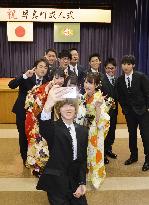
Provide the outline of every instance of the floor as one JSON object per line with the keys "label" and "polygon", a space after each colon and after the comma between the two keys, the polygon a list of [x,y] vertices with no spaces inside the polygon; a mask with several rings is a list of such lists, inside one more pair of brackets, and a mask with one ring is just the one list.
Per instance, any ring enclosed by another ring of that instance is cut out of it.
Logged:
{"label": "floor", "polygon": [[[139,159],[137,163],[126,167],[123,163],[129,157],[128,144],[128,134],[126,125],[117,125],[116,135],[116,139],[113,147],[113,151],[118,154],[118,159],[114,160],[110,159],[110,164],[106,166],[107,176],[99,191],[90,191],[88,190],[87,194],[88,204],[91,205],[143,205],[149,205],[149,171],[143,173],[141,170],[144,160],[142,142],[138,131],[138,136]],[[47,197],[45,193],[41,191],[37,191],[35,187],[36,187],[37,179],[32,176],[29,169],[23,167],[18,148],[18,135],[15,124],[0,124],[0,143],[1,147],[0,152],[0,205],[48,205]]]}

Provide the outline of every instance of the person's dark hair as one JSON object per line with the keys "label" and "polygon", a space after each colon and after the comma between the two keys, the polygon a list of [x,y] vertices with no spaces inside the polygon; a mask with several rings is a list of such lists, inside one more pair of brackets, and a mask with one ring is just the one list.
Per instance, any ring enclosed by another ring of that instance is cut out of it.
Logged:
{"label": "person's dark hair", "polygon": [[60,54],[59,52],[58,58],[61,58],[59,59],[66,57],[68,57],[71,61],[72,57],[71,53],[67,50],[62,50]]}
{"label": "person's dark hair", "polygon": [[88,72],[85,78],[85,81],[88,80],[86,81],[92,84],[93,82],[96,86],[96,90],[100,89],[101,85],[101,81],[98,73]]}
{"label": "person's dark hair", "polygon": [[123,57],[121,61],[121,64],[130,64],[135,65],[135,57],[132,55],[127,55],[123,56]]}
{"label": "person's dark hair", "polygon": [[94,53],[90,55],[89,58],[89,63],[93,57],[97,57],[99,60],[100,62],[101,60],[101,58],[99,54],[98,53]]}
{"label": "person's dark hair", "polygon": [[64,77],[65,79],[65,74],[63,69],[59,68],[56,68],[52,70],[51,75],[53,79],[54,75],[56,77]]}
{"label": "person's dark hair", "polygon": [[108,64],[111,64],[116,67],[116,60],[113,58],[110,58],[106,59],[106,60],[104,64],[105,68]]}
{"label": "person's dark hair", "polygon": [[77,48],[74,47],[69,49],[70,52],[74,50],[78,52]]}
{"label": "person's dark hair", "polygon": [[55,53],[55,54],[57,58],[57,53],[55,49],[54,48],[50,48],[46,50],[45,53],[45,54],[49,54],[47,53],[50,52],[50,51]]}
{"label": "person's dark hair", "polygon": [[67,87],[69,82],[69,86],[74,85],[72,86],[77,86],[78,82],[78,78],[76,74],[72,74],[68,76],[65,83],[66,85]]}
{"label": "person's dark hair", "polygon": [[49,63],[47,59],[45,58],[41,58],[37,60],[34,62],[33,68],[34,67],[38,67],[37,66],[40,62],[44,62],[46,64],[47,68],[49,67]]}

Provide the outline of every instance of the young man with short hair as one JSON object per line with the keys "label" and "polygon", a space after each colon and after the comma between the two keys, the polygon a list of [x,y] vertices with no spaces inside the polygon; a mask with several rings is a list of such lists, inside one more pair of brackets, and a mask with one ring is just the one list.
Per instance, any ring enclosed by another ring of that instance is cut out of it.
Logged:
{"label": "young man with short hair", "polygon": [[[52,205],[60,205],[64,204],[71,205],[87,205],[85,194],[86,190],[86,181],[87,159],[87,152],[88,136],[88,132],[86,128],[73,122],[77,112],[78,106],[77,100],[73,99],[63,99],[63,87],[60,93],[58,85],[54,85],[49,92],[48,97],[41,114],[39,117],[39,123],[41,135],[47,140],[48,146],[50,153],[50,157],[47,163],[44,171],[40,178],[37,185],[37,189],[46,191],[48,196],[49,203]],[[54,105],[56,111],[60,118],[59,120],[55,122],[51,120],[51,111]]]}
{"label": "young man with short hair", "polygon": [[120,104],[122,108],[123,113],[125,116],[127,123],[128,130],[129,134],[129,143],[130,155],[129,159],[125,161],[125,165],[129,165],[133,163],[138,161],[137,135],[137,128],[139,124],[139,126],[140,132],[143,144],[145,157],[145,161],[142,168],[142,171],[146,171],[149,170],[149,80],[148,76],[143,73],[136,71],[135,70],[135,57],[131,55],[125,55],[122,59],[121,63],[122,65],[122,69],[124,73],[118,79],[117,85],[118,95],[118,99]]}

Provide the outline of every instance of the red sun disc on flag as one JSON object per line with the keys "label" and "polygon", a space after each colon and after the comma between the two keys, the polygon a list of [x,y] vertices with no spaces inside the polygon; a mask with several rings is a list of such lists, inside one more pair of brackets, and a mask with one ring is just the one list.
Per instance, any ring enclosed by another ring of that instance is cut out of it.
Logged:
{"label": "red sun disc on flag", "polygon": [[25,34],[25,30],[22,26],[18,26],[15,30],[15,32],[16,36],[21,37],[23,37]]}

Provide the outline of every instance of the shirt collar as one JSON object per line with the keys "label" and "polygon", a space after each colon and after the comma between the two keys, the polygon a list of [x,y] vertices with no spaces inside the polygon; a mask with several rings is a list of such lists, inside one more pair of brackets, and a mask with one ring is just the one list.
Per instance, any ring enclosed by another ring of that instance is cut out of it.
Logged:
{"label": "shirt collar", "polygon": [[69,66],[71,70],[71,68],[73,68],[77,69],[77,64],[74,66],[70,64]]}
{"label": "shirt collar", "polygon": [[74,124],[73,123],[71,124],[66,124],[64,121],[64,123],[68,129],[70,127],[72,130],[74,128]]}
{"label": "shirt collar", "polygon": [[39,78],[39,75],[38,77],[36,73],[35,72],[36,80],[38,79],[43,80],[43,77]]}
{"label": "shirt collar", "polygon": [[126,80],[129,76],[130,81],[132,79],[133,71],[132,69],[132,72],[128,75],[125,74],[125,78]]}
{"label": "shirt collar", "polygon": [[91,71],[94,73],[98,73],[99,71],[94,70],[96,69],[91,68]]}
{"label": "shirt collar", "polygon": [[106,73],[106,75],[109,80],[114,79],[114,76],[111,76]]}

